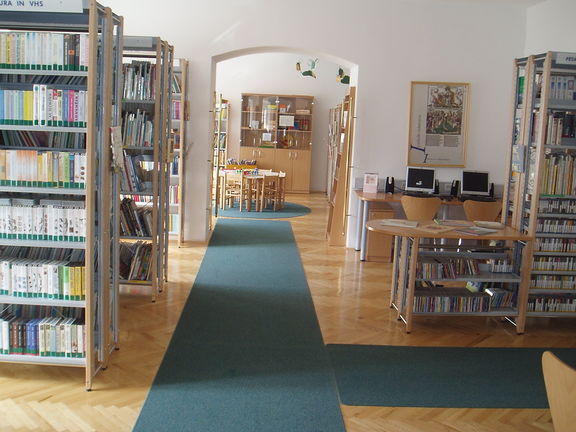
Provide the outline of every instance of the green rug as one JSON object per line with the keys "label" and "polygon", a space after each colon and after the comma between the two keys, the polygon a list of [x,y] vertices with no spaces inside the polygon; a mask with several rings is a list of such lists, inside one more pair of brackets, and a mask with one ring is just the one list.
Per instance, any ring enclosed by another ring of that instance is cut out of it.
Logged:
{"label": "green rug", "polygon": [[244,211],[240,212],[238,206],[232,208],[218,209],[218,216],[229,217],[255,219],[288,218],[303,216],[310,213],[311,209],[305,206],[298,204],[286,202],[283,208],[273,212],[273,208],[268,208],[261,212],[251,211],[250,212]]}
{"label": "green rug", "polygon": [[[476,348],[442,347],[373,346],[361,345],[327,345],[335,372],[342,404],[358,406],[482,408],[548,408],[541,366],[541,355],[547,349],[535,348]],[[568,364],[576,366],[576,349],[551,349],[554,353]]]}
{"label": "green rug", "polygon": [[335,380],[323,341],[290,223],[285,221],[257,221],[233,219],[219,219],[189,297],[171,341],[135,427],[134,431],[265,432],[337,432],[345,430],[340,410]]}

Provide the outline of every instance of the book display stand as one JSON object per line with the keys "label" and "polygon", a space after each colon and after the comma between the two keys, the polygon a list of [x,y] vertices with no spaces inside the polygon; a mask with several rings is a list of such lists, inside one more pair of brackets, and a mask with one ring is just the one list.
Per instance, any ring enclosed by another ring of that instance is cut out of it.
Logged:
{"label": "book display stand", "polygon": [[115,283],[121,285],[152,286],[152,301],[156,300],[157,294],[162,291],[167,279],[168,223],[170,175],[169,169],[171,118],[170,114],[172,81],[173,47],[157,37],[124,36],[124,74],[122,111],[123,123],[123,147],[124,164],[121,181],[120,194],[122,212],[117,221],[122,236],[116,246],[119,250],[119,265]]}
{"label": "book display stand", "polygon": [[82,13],[20,12],[2,11],[0,43],[7,48],[0,57],[0,159],[0,328],[0,362],[85,367],[85,389],[91,390],[93,378],[99,370],[107,367],[110,355],[118,343],[118,302],[116,286],[110,283],[111,256],[109,244],[117,236],[113,222],[115,208],[111,206],[115,175],[111,168],[110,129],[121,122],[114,108],[120,95],[112,90],[118,88],[123,25],[122,19],[94,1],[85,2]]}
{"label": "book display stand", "polygon": [[514,60],[515,89],[508,171],[503,200],[505,205],[501,221],[535,238],[534,245],[527,260],[531,276],[526,299],[528,317],[576,317],[576,230],[574,209],[576,204],[576,88],[576,53],[548,52]]}

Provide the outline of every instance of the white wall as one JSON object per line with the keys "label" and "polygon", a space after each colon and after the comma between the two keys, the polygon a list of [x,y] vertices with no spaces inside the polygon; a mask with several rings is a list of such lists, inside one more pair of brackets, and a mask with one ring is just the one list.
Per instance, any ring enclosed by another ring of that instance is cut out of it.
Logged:
{"label": "white wall", "polygon": [[341,102],[347,92],[348,86],[335,81],[339,65],[320,57],[315,69],[316,78],[302,76],[296,69],[296,62],[300,61],[305,68],[311,56],[288,53],[268,53],[247,55],[219,62],[217,68],[216,90],[225,99],[229,99],[231,106],[231,114],[229,122],[228,157],[239,157],[241,93],[285,94],[290,95],[309,95],[315,97],[313,116],[312,157],[312,166],[310,187],[311,191],[326,191],[328,120],[329,109]]}
{"label": "white wall", "polygon": [[576,16],[576,1],[572,0],[548,0],[540,4],[535,5],[529,8],[527,12],[527,26],[525,48],[525,55],[529,55],[543,53],[549,51],[557,51],[576,52],[576,26],[573,21]]}
{"label": "white wall", "polygon": [[[363,0],[355,3],[344,0],[293,0],[288,3],[280,0],[225,0],[210,2],[177,0],[161,3],[151,0],[109,0],[108,5],[125,18],[125,34],[159,36],[175,45],[176,56],[191,59],[191,150],[188,155],[186,181],[188,187],[184,238],[191,240],[204,239],[206,234],[206,207],[209,149],[212,57],[232,51],[253,47],[291,47],[314,53],[333,55],[357,64],[359,68],[355,166],[355,176],[367,171],[403,178],[406,162],[408,97],[410,80],[458,81],[471,82],[471,110],[467,168],[491,171],[494,181],[502,183],[504,174],[505,151],[508,141],[512,59],[524,54],[526,4],[513,0],[502,0],[498,2],[438,0]],[[454,178],[454,170],[444,169],[439,171],[440,181]]]}

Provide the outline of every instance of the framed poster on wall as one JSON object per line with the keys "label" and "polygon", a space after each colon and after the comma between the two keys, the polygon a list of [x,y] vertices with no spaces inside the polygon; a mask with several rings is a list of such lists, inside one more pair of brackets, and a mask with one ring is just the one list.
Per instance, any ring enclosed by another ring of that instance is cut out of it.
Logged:
{"label": "framed poster on wall", "polygon": [[456,167],[464,167],[466,160],[466,143],[469,96],[469,83],[431,82],[422,82],[412,81],[411,85],[409,131],[408,166]]}

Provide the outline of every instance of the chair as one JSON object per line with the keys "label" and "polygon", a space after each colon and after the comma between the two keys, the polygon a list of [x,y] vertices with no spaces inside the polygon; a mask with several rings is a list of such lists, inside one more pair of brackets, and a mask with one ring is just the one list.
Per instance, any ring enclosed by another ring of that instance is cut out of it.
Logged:
{"label": "chair", "polygon": [[463,204],[464,211],[467,219],[470,221],[496,221],[501,213],[502,209],[502,201],[487,202],[483,201],[466,200]]}
{"label": "chair", "polygon": [[235,200],[236,202],[237,200],[240,204],[242,192],[242,173],[234,172],[226,172],[223,177],[223,185],[222,185],[224,193],[223,198],[221,201],[221,208],[225,208],[227,204],[230,207],[234,207]]}
{"label": "chair", "polygon": [[436,216],[441,204],[440,198],[436,197],[417,197],[405,195],[401,197],[401,204],[407,219],[410,220],[432,220]]}
{"label": "chair", "polygon": [[574,425],[576,425],[576,370],[566,364],[555,355],[549,351],[545,351],[542,356],[542,366],[547,396],[550,408],[552,420],[555,432],[565,432],[574,431]]}
{"label": "chair", "polygon": [[280,200],[279,187],[280,179],[278,173],[273,173],[265,176],[261,182],[260,197],[260,211],[263,211],[269,204],[273,204],[273,210],[276,211],[280,208]]}

